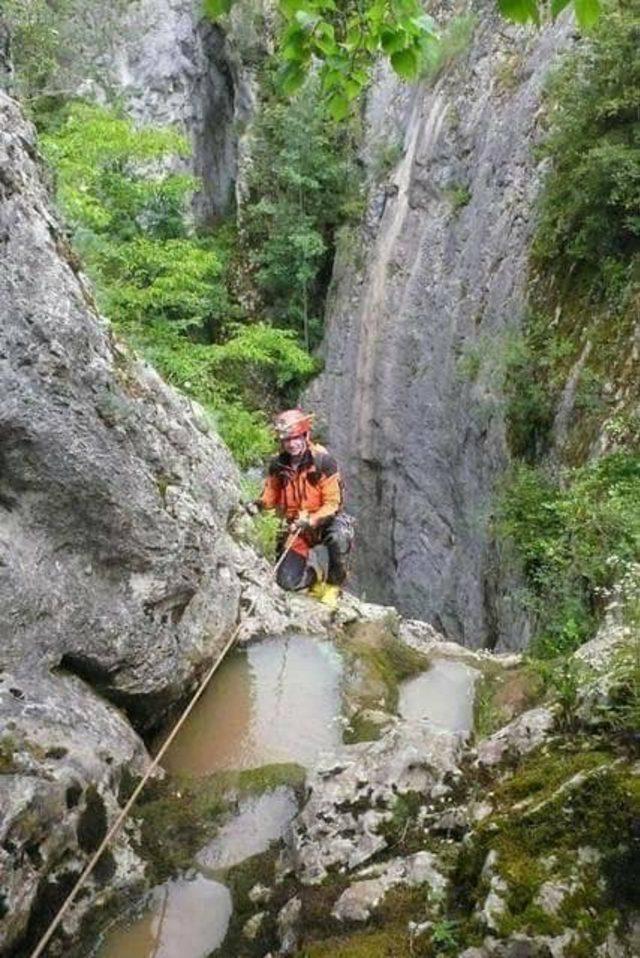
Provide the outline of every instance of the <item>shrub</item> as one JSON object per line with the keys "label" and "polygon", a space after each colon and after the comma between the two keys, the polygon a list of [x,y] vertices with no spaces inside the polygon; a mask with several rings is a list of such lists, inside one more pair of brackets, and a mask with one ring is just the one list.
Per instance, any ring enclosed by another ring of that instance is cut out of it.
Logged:
{"label": "shrub", "polygon": [[640,108],[640,8],[638,0],[632,0],[628,5],[610,9],[601,19],[588,41],[567,58],[551,83],[549,94],[553,104],[543,154],[552,161],[552,169],[544,188],[535,251],[540,264],[563,271],[571,267],[587,268],[593,277],[602,278],[604,270],[612,268],[612,263],[627,264],[640,250],[640,134],[638,128],[638,112]]}
{"label": "shrub", "polygon": [[227,262],[236,237],[227,229],[205,237],[194,235],[185,214],[196,180],[167,170],[168,159],[187,150],[183,138],[173,131],[137,127],[114,111],[86,103],[72,103],[42,137],[43,149],[56,171],[59,201],[75,232],[75,241],[97,286],[99,304],[121,332],[156,365],[168,381],[202,403],[242,467],[257,463],[272,451],[273,441],[262,407],[268,409],[288,398],[316,369],[315,361],[297,344],[295,333],[262,323],[242,324],[240,309],[233,303],[227,284]]}
{"label": "shrub", "polygon": [[361,213],[362,206],[362,178],[353,161],[352,135],[348,125],[334,123],[326,114],[316,79],[309,79],[302,96],[286,103],[276,94],[272,79],[268,74],[263,80],[267,96],[253,129],[252,165],[249,180],[250,199],[242,218],[242,237],[262,304],[268,318],[297,332],[307,348],[317,344],[322,333],[321,311],[330,275],[337,229]]}
{"label": "shrub", "polygon": [[503,492],[498,515],[498,532],[512,541],[520,558],[528,588],[528,601],[537,622],[537,637],[534,643],[534,653],[547,657],[571,651],[587,638],[593,630],[601,604],[600,593],[612,585],[616,574],[610,560],[614,555],[624,562],[635,562],[640,556],[640,513],[636,505],[640,499],[640,456],[619,452],[565,473],[561,482],[552,478],[539,468],[523,465],[517,467]]}

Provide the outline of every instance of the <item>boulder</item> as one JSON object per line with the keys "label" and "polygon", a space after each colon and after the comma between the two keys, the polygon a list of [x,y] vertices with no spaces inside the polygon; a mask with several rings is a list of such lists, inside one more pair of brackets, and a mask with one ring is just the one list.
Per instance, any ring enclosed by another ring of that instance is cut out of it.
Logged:
{"label": "boulder", "polygon": [[409,792],[419,792],[428,800],[432,789],[447,780],[454,781],[460,777],[459,763],[463,754],[465,737],[460,733],[447,732],[425,720],[399,723],[393,726],[377,741],[346,746],[324,757],[309,774],[307,781],[308,798],[305,807],[293,823],[290,851],[292,866],[301,882],[312,884],[322,882],[331,867],[352,870],[359,867],[385,848],[388,843],[380,829],[389,820],[398,797]]}
{"label": "boulder", "polygon": [[526,711],[488,738],[477,745],[476,765],[488,767],[497,765],[508,757],[518,757],[526,754],[539,746],[552,734],[555,724],[555,716],[549,708],[540,707]]}
{"label": "boulder", "polygon": [[438,900],[442,897],[447,886],[447,881],[438,868],[438,861],[435,855],[422,851],[403,859],[397,858],[378,866],[372,866],[360,872],[361,879],[351,885],[342,893],[332,909],[332,916],[341,921],[351,921],[362,922],[367,921],[371,914],[384,898],[388,891],[399,885],[407,887],[427,886],[430,893]]}

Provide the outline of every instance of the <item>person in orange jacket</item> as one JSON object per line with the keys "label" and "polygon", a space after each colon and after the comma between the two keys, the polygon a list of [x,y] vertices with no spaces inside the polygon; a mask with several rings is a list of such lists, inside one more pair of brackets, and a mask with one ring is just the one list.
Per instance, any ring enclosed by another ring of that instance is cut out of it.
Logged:
{"label": "person in orange jacket", "polygon": [[353,521],[343,510],[343,490],[337,462],[324,447],[311,441],[312,416],[297,408],[281,412],[273,421],[281,448],[280,453],[271,462],[261,495],[254,503],[249,504],[248,511],[253,512],[264,509],[274,509],[287,523],[287,534],[283,536],[279,546],[280,555],[290,532],[297,532],[297,537],[277,571],[277,582],[285,590],[299,590],[315,586],[318,576],[317,568],[309,560],[311,549],[318,544],[326,545],[329,561],[326,583],[339,588],[345,581],[348,569],[347,562],[353,539]]}

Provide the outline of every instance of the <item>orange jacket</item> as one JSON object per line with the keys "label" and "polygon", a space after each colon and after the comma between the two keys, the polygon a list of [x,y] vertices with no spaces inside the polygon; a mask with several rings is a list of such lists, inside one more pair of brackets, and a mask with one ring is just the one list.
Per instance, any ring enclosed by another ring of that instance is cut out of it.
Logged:
{"label": "orange jacket", "polygon": [[278,513],[289,520],[297,518],[302,511],[308,513],[311,525],[316,526],[339,512],[342,506],[342,488],[337,463],[322,445],[311,444],[296,469],[292,469],[288,453],[282,453],[272,460],[262,493],[258,500],[264,509],[276,509]]}

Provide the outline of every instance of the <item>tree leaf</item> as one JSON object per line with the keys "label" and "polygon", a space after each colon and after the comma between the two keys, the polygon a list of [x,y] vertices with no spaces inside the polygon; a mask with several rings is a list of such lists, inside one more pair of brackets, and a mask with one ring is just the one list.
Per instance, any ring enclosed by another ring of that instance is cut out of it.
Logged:
{"label": "tree leaf", "polygon": [[380,43],[385,53],[392,54],[403,49],[405,46],[405,38],[402,32],[395,30],[387,29],[382,31],[380,38]]}
{"label": "tree leaf", "polygon": [[287,30],[284,36],[280,53],[284,60],[301,60],[305,58],[306,52],[307,35],[305,31],[300,28],[297,27]]}
{"label": "tree leaf", "polygon": [[575,0],[574,4],[575,8],[576,18],[580,26],[584,28],[588,28],[594,25],[600,16],[601,8],[599,0]]}
{"label": "tree leaf", "polygon": [[572,0],[551,0],[551,9],[552,17],[555,19],[562,11]]}
{"label": "tree leaf", "polygon": [[407,48],[396,52],[391,55],[391,64],[395,72],[401,77],[405,79],[412,79],[416,76],[418,69],[418,59],[415,50],[411,48]]}
{"label": "tree leaf", "polygon": [[346,95],[340,92],[335,92],[329,99],[327,103],[328,112],[335,121],[341,121],[349,114],[349,101]]}
{"label": "tree leaf", "polygon": [[299,10],[305,6],[305,0],[280,0],[279,6],[283,14],[288,18],[293,18],[297,12]]}
{"label": "tree leaf", "polygon": [[290,96],[301,88],[305,81],[307,74],[306,70],[298,62],[289,62],[280,73],[280,82],[282,91],[286,96]]}
{"label": "tree leaf", "polygon": [[203,9],[204,15],[214,20],[229,13],[233,4],[234,0],[203,0]]}
{"label": "tree leaf", "polygon": [[305,9],[298,9],[295,14],[295,19],[305,30],[312,30],[318,22],[320,18],[317,14],[313,14]]}
{"label": "tree leaf", "polygon": [[526,23],[530,21],[537,24],[540,22],[538,6],[536,0],[498,0],[498,5],[501,12],[506,18],[518,23]]}

